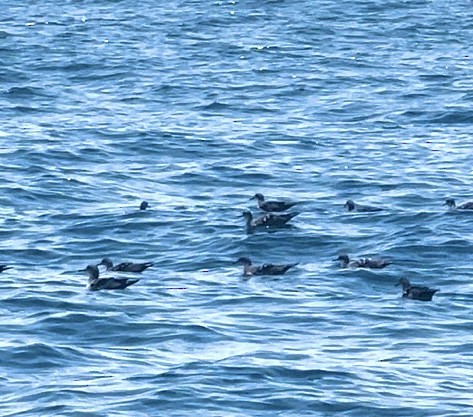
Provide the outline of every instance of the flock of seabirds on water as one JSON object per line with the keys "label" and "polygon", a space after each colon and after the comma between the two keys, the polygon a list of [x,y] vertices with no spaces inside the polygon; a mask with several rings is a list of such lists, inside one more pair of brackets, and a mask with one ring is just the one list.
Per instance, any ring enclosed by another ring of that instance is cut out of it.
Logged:
{"label": "flock of seabirds on water", "polygon": [[[85,272],[88,276],[88,288],[93,291],[123,289],[137,283],[140,279],[106,277],[101,279],[100,275],[99,266],[103,266],[106,272],[141,273],[155,264],[151,262],[140,263],[126,262],[114,265],[111,259],[105,257],[101,262],[89,265],[84,269],[77,272]],[[255,218],[250,210],[242,212],[246,222],[247,233],[252,233],[257,230],[262,229],[283,227],[300,212],[283,213],[296,205],[296,202],[274,201],[266,201],[262,193],[257,193],[250,199],[256,199],[258,206],[265,214]],[[254,265],[249,257],[241,257],[235,262],[243,265],[243,276],[282,275],[299,263]],[[409,280],[403,276],[395,286],[402,286],[402,297],[422,301],[431,301],[435,293],[440,290],[424,286],[411,284]],[[393,263],[389,260],[380,258],[363,258],[352,261],[347,254],[341,254],[335,261],[339,262],[340,268],[359,268],[382,269]],[[383,211],[378,207],[356,204],[351,200],[347,200],[344,206],[349,212],[362,212],[366,213]],[[457,206],[454,199],[448,197],[444,204],[451,210],[473,210],[473,201],[467,202]],[[0,273],[12,268],[11,266],[0,264]],[[149,206],[148,202],[144,201],[140,205],[140,210],[146,210]]]}

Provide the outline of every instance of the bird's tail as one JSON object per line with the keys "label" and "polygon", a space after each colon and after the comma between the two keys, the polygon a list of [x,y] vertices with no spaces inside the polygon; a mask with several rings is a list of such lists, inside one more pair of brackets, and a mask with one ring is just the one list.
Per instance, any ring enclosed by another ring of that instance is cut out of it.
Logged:
{"label": "bird's tail", "polygon": [[125,288],[137,283],[137,282],[141,281],[138,279],[128,279],[126,283]]}
{"label": "bird's tail", "polygon": [[295,217],[300,214],[302,213],[298,212],[294,212],[292,213],[288,213],[287,215],[288,219],[291,219]]}
{"label": "bird's tail", "polygon": [[300,264],[298,263],[290,263],[292,264],[287,264],[285,270],[286,271],[287,271],[292,268]]}

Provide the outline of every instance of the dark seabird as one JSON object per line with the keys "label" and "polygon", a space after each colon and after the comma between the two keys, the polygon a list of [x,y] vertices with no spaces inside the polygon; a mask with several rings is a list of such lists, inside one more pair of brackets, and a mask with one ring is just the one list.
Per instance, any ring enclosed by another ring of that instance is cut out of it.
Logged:
{"label": "dark seabird", "polygon": [[13,268],[9,266],[4,264],[1,264],[0,267],[0,273],[4,272],[4,271]]}
{"label": "dark seabird", "polygon": [[298,203],[292,203],[280,201],[265,201],[263,194],[258,193],[253,196],[250,200],[257,199],[258,205],[261,210],[268,212],[280,212],[285,211],[292,207]]}
{"label": "dark seabird", "polygon": [[247,228],[250,229],[258,227],[271,227],[284,226],[288,222],[294,217],[300,214],[299,212],[290,213],[284,214],[273,214],[269,213],[255,219],[250,211],[244,211],[243,216],[245,219]]}
{"label": "dark seabird", "polygon": [[467,202],[464,203],[458,206],[456,206],[455,200],[452,198],[447,198],[444,204],[445,205],[449,207],[449,209],[469,210],[473,210],[473,201]]}
{"label": "dark seabird", "polygon": [[399,282],[395,286],[403,285],[402,286],[403,293],[402,297],[412,299],[423,301],[431,301],[434,294],[440,290],[436,289],[432,289],[425,286],[411,285],[407,278],[400,278]]}
{"label": "dark seabird", "polygon": [[362,212],[374,212],[381,211],[382,209],[378,207],[356,204],[351,200],[347,200],[344,206],[349,212],[353,211]]}
{"label": "dark seabird", "polygon": [[140,206],[140,210],[145,210],[149,207],[149,203],[145,201],[141,202]]}
{"label": "dark seabird", "polygon": [[339,256],[335,261],[340,261],[340,267],[343,268],[351,267],[358,268],[363,268],[380,269],[392,264],[392,262],[384,259],[378,258],[363,258],[354,261],[350,261],[349,256],[345,254]]}
{"label": "dark seabird", "polygon": [[240,257],[235,263],[243,264],[244,268],[244,274],[242,274],[246,276],[257,275],[280,275],[284,274],[291,268],[299,264],[298,263],[284,264],[277,265],[273,264],[265,264],[258,266],[253,266],[251,259],[244,257]]}
{"label": "dark seabird", "polygon": [[86,272],[89,277],[88,284],[88,288],[93,291],[101,290],[105,290],[124,289],[138,282],[140,279],[116,278],[99,278],[99,271],[96,265],[89,265],[83,270],[78,272]]}
{"label": "dark seabird", "polygon": [[141,273],[146,269],[153,266],[155,264],[151,262],[141,263],[125,262],[114,266],[112,261],[108,258],[104,258],[97,266],[104,265],[107,271],[131,272],[136,273]]}

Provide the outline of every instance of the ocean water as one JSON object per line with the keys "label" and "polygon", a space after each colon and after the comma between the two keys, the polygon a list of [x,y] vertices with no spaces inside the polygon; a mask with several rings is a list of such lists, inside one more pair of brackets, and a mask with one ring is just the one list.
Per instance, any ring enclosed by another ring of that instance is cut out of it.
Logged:
{"label": "ocean water", "polygon": [[[0,329],[0,416],[137,416],[472,416],[473,340],[471,333],[473,292],[473,213],[449,212],[442,205],[447,196],[461,202],[472,198],[473,116],[473,16],[472,1],[270,1],[53,1],[0,2],[0,201],[0,262],[14,267],[1,274]],[[106,256],[119,261],[152,261],[156,264],[141,275],[139,283],[123,291],[88,292],[86,275],[76,272]],[[300,202],[290,227],[246,234],[241,214],[246,208],[260,214],[252,197],[258,191],[270,198]],[[236,259],[247,255],[257,263],[301,263],[282,277],[244,277]],[[384,270],[339,269],[332,259],[344,252],[354,257],[383,256],[395,261]],[[430,303],[402,299],[400,288],[393,285],[402,277],[440,290]],[[385,208],[379,213],[346,213],[342,204],[348,199]],[[148,211],[137,210],[142,199],[151,203]]]}

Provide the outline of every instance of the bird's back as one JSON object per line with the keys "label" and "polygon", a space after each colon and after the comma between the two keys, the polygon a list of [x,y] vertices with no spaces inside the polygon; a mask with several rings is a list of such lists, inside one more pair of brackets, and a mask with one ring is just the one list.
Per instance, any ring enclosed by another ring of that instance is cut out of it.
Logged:
{"label": "bird's back", "polygon": [[282,264],[281,269],[283,272],[284,273],[288,271],[290,269],[298,265],[298,263],[293,263],[289,264],[283,265]]}
{"label": "bird's back", "polygon": [[404,292],[403,297],[422,301],[431,301],[435,293],[439,291],[438,289],[433,289],[423,286],[413,286],[409,288]]}
{"label": "bird's back", "polygon": [[368,206],[358,205],[356,208],[357,211],[360,212],[375,212],[382,211],[382,209],[378,207]]}
{"label": "bird's back", "polygon": [[274,201],[266,201],[268,202],[263,202],[258,206],[263,210],[269,212],[282,212],[287,210],[295,205],[297,203],[293,203]]}
{"label": "bird's back", "polygon": [[458,209],[467,210],[473,210],[473,201],[468,202],[464,203],[457,207]]}
{"label": "bird's back", "polygon": [[119,263],[121,264],[115,266],[111,269],[112,271],[127,272],[133,272],[137,273],[142,272],[146,269],[154,265],[154,264],[150,262],[146,263],[141,263],[126,262],[122,263]]}
{"label": "bird's back", "polygon": [[290,264],[280,265],[268,264],[264,264],[257,268],[257,274],[262,275],[279,275],[283,274],[289,270],[291,268],[299,264],[297,263],[294,263]]}
{"label": "bird's back", "polygon": [[254,221],[254,226],[280,226],[285,224],[300,213],[295,213],[279,214],[275,214],[269,213],[262,216]]}
{"label": "bird's back", "polygon": [[140,279],[116,278],[101,278],[92,282],[91,282],[89,286],[91,290],[95,291],[98,290],[105,290],[124,289],[138,282]]}
{"label": "bird's back", "polygon": [[293,218],[300,214],[299,212],[292,212],[294,213],[290,213],[284,214],[274,215],[274,217],[277,221],[281,221],[282,224],[284,224],[291,220]]}
{"label": "bird's back", "polygon": [[363,259],[363,263],[362,266],[365,267],[375,269],[380,269],[385,267],[391,264],[392,262],[382,259],[375,259],[365,258],[367,259]]}

